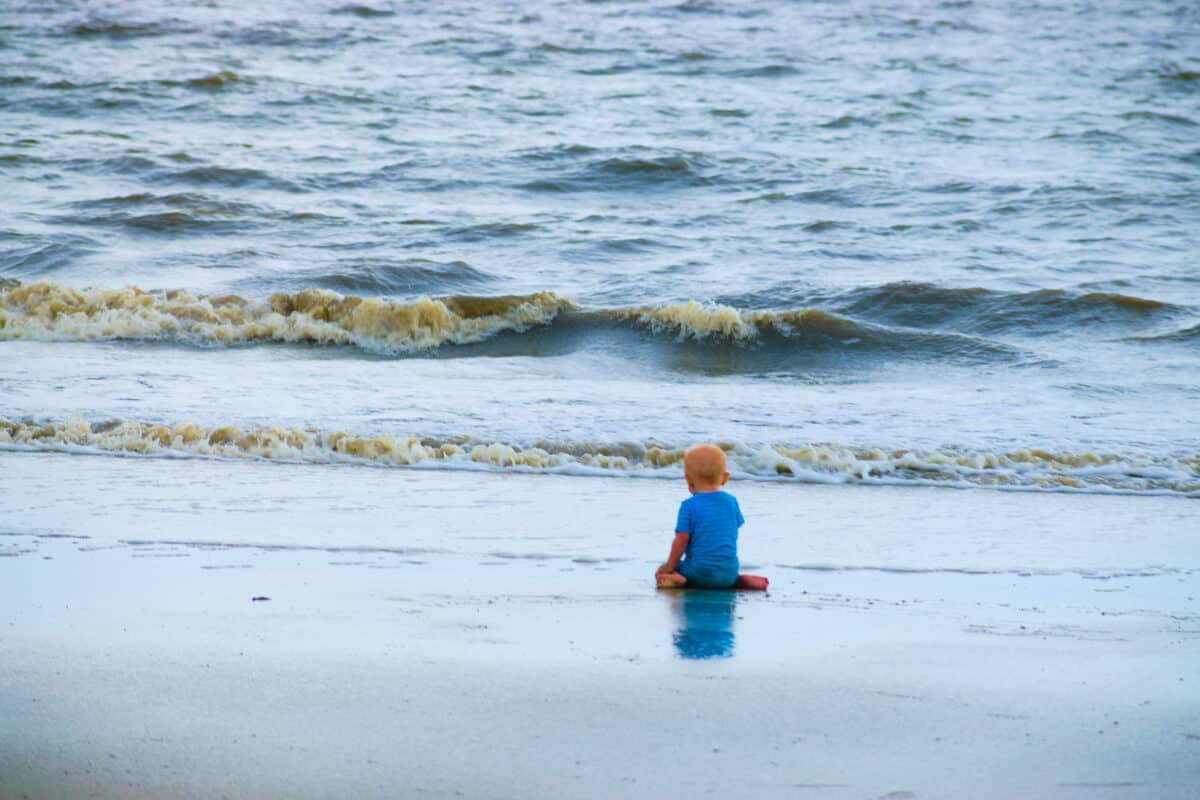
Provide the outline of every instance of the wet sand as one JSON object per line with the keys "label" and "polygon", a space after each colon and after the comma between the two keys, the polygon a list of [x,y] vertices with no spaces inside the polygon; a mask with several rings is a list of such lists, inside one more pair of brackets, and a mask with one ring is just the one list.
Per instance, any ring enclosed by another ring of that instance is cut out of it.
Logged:
{"label": "wet sand", "polygon": [[[742,554],[773,581],[770,593],[669,593],[652,590],[649,575],[668,539],[643,517],[680,493],[667,482],[162,461],[0,453],[6,476],[0,530],[0,797],[652,797],[668,792],[821,798],[1186,798],[1200,781],[1200,560],[1186,538],[1200,516],[1194,500],[972,491],[737,485],[749,519]],[[350,506],[376,504],[374,512],[338,510],[313,489],[319,483]],[[258,491],[257,480],[280,487],[278,504],[262,491],[257,508],[237,501]],[[587,536],[590,521],[625,534]],[[583,509],[576,499],[589,496],[612,500]]]}

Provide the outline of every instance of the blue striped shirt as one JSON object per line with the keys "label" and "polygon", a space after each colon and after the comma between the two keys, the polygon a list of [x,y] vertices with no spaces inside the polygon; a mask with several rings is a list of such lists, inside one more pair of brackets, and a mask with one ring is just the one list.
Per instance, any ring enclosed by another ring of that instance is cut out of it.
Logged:
{"label": "blue striped shirt", "polygon": [[739,566],[737,551],[738,528],[745,522],[737,501],[731,494],[719,490],[712,492],[700,492],[681,502],[676,525],[676,532],[686,533],[690,537],[679,571],[685,575],[702,573],[716,576],[732,576],[731,581],[736,579]]}

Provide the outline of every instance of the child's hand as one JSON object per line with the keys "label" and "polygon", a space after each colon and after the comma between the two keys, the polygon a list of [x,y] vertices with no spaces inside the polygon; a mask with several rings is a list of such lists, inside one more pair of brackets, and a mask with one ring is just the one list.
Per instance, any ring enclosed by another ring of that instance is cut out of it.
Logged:
{"label": "child's hand", "polygon": [[655,575],[659,575],[673,571],[668,568],[667,563],[665,562],[656,569]]}

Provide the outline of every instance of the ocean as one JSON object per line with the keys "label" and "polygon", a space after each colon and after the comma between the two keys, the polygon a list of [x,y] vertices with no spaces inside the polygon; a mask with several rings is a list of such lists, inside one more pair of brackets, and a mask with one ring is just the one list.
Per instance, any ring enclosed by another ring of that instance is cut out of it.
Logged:
{"label": "ocean", "polygon": [[1200,8],[1188,2],[453,2],[146,2],[7,2],[0,11],[0,438],[5,461],[41,452],[142,458],[150,478],[163,458],[235,460],[271,476],[281,460],[326,469],[373,467],[678,479],[683,448],[704,440],[722,444],[736,480],[1200,497],[1200,143]]}

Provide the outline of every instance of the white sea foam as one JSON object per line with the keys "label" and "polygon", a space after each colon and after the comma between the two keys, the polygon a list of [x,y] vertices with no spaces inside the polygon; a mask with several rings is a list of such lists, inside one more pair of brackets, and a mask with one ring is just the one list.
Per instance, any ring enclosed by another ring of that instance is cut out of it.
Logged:
{"label": "white sea foam", "polygon": [[[167,424],[131,420],[91,423],[79,415],[62,422],[0,421],[0,447],[96,452],[149,456],[181,456],[273,460],[309,463],[359,463],[383,466],[429,466],[452,469],[511,469],[520,471],[643,477],[678,477],[685,448],[654,444],[581,442],[516,444],[455,439],[435,439],[387,433],[370,435],[279,426],[246,428],[233,425],[207,426],[191,422]],[[724,442],[731,472],[740,479],[789,480],[806,483],[921,484],[964,487],[1200,495],[1200,454],[1185,457],[1141,454],[1076,453],[1026,449],[998,453],[867,449],[818,444],[797,447]]]}

